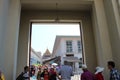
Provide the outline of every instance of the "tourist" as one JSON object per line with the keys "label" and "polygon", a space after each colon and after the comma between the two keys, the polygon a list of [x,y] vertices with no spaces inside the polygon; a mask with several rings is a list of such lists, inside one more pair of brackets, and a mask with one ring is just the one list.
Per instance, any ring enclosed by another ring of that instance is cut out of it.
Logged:
{"label": "tourist", "polygon": [[100,67],[96,67],[95,78],[97,80],[104,80],[104,78],[102,74],[102,73],[104,69],[105,68]]}
{"label": "tourist", "polygon": [[4,74],[0,71],[0,80],[5,80]]}
{"label": "tourist", "polygon": [[30,69],[30,77],[34,76],[35,68],[36,67],[32,65]]}
{"label": "tourist", "polygon": [[16,80],[29,80],[29,67],[27,66],[24,67],[24,72],[23,72],[18,76]]}
{"label": "tourist", "polygon": [[42,71],[41,73],[41,68],[38,68],[37,79],[37,80],[41,80],[41,75]]}
{"label": "tourist", "polygon": [[36,80],[37,79],[35,73],[36,70],[35,69],[31,71],[32,75],[31,74],[30,80]]}
{"label": "tourist", "polygon": [[48,68],[45,68],[42,73],[41,75],[41,79],[42,78],[45,80],[49,80],[49,75]]}
{"label": "tourist", "polygon": [[120,74],[118,70],[116,69],[115,68],[115,63],[112,61],[108,61],[108,68],[110,71],[110,80],[120,80]]}
{"label": "tourist", "polygon": [[48,80],[57,80],[57,74],[55,70],[53,69],[55,68],[51,68],[49,72],[50,76],[50,79]]}
{"label": "tourist", "polygon": [[61,74],[61,79],[64,80],[71,80],[71,76],[73,76],[73,73],[72,68],[69,63],[70,62],[65,61],[64,63],[65,64],[61,66],[59,72],[60,76]]}
{"label": "tourist", "polygon": [[95,78],[93,74],[89,71],[88,70],[86,65],[84,63],[82,66],[83,72],[81,76],[81,80],[95,80]]}
{"label": "tourist", "polygon": [[25,80],[29,80],[29,67],[27,66],[24,67],[24,72],[23,76]]}

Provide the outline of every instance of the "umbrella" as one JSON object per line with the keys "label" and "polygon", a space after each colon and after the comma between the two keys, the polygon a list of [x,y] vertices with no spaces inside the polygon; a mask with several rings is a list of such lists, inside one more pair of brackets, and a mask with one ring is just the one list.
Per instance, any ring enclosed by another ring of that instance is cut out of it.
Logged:
{"label": "umbrella", "polygon": [[53,66],[57,66],[59,64],[56,63],[52,63]]}

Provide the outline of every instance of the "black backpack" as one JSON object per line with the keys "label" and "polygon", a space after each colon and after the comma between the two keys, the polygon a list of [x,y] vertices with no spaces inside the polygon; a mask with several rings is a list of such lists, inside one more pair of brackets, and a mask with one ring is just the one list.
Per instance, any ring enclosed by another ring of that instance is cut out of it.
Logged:
{"label": "black backpack", "polygon": [[15,79],[18,80],[24,80],[24,76],[23,78],[24,73],[23,72]]}

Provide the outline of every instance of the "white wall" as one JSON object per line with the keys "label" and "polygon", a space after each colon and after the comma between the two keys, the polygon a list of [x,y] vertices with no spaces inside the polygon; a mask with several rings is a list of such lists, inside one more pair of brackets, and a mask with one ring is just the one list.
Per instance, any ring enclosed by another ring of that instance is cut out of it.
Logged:
{"label": "white wall", "polygon": [[[53,54],[56,56],[61,56],[61,64],[65,64],[64,63],[63,57],[66,57],[66,54],[74,54],[75,57],[78,57],[78,59],[82,58],[82,52],[80,53],[78,53],[78,50],[77,41],[80,41],[80,37],[74,38],[76,37],[70,37],[72,38],[68,37],[61,37],[60,41],[57,45],[56,53]],[[66,53],[66,41],[67,41],[70,40],[72,41],[72,45],[73,51],[72,53]],[[77,65],[77,67],[78,67],[78,66]]]}
{"label": "white wall", "polygon": [[[40,55],[42,54],[32,51],[31,52],[31,58],[35,59],[35,60],[40,62],[41,64],[42,62],[42,60]],[[31,64],[33,64],[32,62]]]}

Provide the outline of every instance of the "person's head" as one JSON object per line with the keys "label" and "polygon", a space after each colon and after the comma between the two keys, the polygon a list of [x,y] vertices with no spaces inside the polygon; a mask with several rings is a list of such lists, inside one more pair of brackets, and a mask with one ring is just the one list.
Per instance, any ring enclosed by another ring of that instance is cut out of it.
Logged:
{"label": "person's head", "polygon": [[29,67],[27,66],[24,67],[24,72],[28,72],[29,71]]}
{"label": "person's head", "polygon": [[31,66],[30,71],[34,70],[33,66],[32,68]]}
{"label": "person's head", "polygon": [[105,70],[104,69],[103,67],[98,67],[100,66],[96,67],[96,69],[94,70],[96,70],[95,74],[101,73]]}
{"label": "person's head", "polygon": [[32,75],[35,75],[35,70],[32,70]]}
{"label": "person's head", "polygon": [[50,71],[54,71],[54,68],[50,68]]}
{"label": "person's head", "polygon": [[44,72],[48,72],[48,69],[46,68],[45,67]]}
{"label": "person's head", "polygon": [[38,70],[41,71],[41,68],[39,66]]}
{"label": "person's head", "polygon": [[112,61],[108,61],[108,69],[110,69],[110,70],[114,68],[115,68],[115,63]]}
{"label": "person's head", "polygon": [[82,65],[82,70],[85,71],[87,70],[87,65],[85,64]]}

